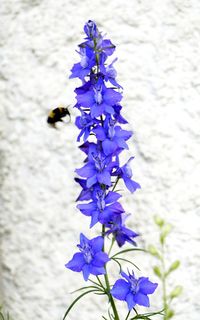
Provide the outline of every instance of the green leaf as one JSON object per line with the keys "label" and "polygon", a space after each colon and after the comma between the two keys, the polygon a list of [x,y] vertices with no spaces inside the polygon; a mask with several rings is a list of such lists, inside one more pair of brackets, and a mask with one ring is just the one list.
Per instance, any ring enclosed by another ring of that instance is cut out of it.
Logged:
{"label": "green leaf", "polygon": [[148,252],[144,249],[136,248],[129,248],[131,249],[126,249],[118,252],[109,258],[111,259],[117,256],[118,255],[129,252],[134,251],[139,251]]}
{"label": "green leaf", "polygon": [[163,314],[164,308],[163,310],[155,312],[150,313],[140,314],[140,315],[138,314],[134,317],[129,320],[141,319],[145,319],[150,320],[148,319],[152,320],[148,317],[151,317],[157,315],[165,315]]}
{"label": "green leaf", "polygon": [[121,274],[122,268],[122,267],[118,260],[116,259],[118,258],[112,258],[112,260],[116,262],[119,266],[120,272]]}
{"label": "green leaf", "polygon": [[165,223],[164,219],[163,219],[158,216],[154,216],[154,221],[161,229]]}
{"label": "green leaf", "polygon": [[151,245],[149,245],[148,250],[149,253],[154,256],[160,259],[161,259],[161,256],[159,252],[155,246]]}
{"label": "green leaf", "polygon": [[113,260],[121,260],[127,262],[131,264],[140,271],[139,267],[129,260],[124,258],[115,257]]}
{"label": "green leaf", "polygon": [[[64,318],[63,316],[63,320],[64,320],[70,311],[73,307],[78,301],[79,300],[84,296],[87,294],[92,293],[90,292],[95,292],[98,290],[94,289],[92,289],[88,291],[83,293],[74,300],[69,307],[65,313]],[[98,291],[100,291],[99,289]]]}
{"label": "green leaf", "polygon": [[143,319],[152,320],[146,316],[141,314],[142,315],[137,314],[136,316],[130,319],[131,320],[139,319]]}
{"label": "green leaf", "polygon": [[94,289],[100,290],[100,288],[96,286],[84,286],[86,287],[82,287],[74,291],[70,292],[72,294],[82,290],[89,289],[91,288]]}
{"label": "green leaf", "polygon": [[154,273],[160,278],[162,278],[162,274],[160,268],[158,266],[154,266],[153,269]]}
{"label": "green leaf", "polygon": [[173,299],[179,296],[180,296],[181,292],[182,294],[183,288],[183,287],[179,285],[180,286],[177,286],[174,288],[170,294],[170,298]]}

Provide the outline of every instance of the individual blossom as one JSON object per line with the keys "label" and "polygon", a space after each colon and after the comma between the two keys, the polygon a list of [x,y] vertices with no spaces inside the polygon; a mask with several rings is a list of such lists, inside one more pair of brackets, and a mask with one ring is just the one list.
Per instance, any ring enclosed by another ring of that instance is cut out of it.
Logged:
{"label": "individual blossom", "polygon": [[130,163],[134,158],[135,157],[131,157],[127,162],[127,163],[120,168],[120,167],[115,171],[113,175],[117,175],[120,178],[122,178],[126,186],[131,193],[135,192],[137,190],[135,189],[141,188],[140,184],[136,182],[133,180],[132,179],[133,174],[132,171],[130,164]]}
{"label": "individual blossom", "polygon": [[76,173],[82,177],[87,178],[86,186],[89,188],[98,182],[98,183],[103,184],[107,186],[111,186],[111,172],[114,165],[114,162],[111,161],[111,158],[99,151],[100,152],[95,152],[91,154],[91,158],[87,160],[89,161],[81,168],[80,169],[76,169]]}
{"label": "individual blossom", "polygon": [[136,243],[133,239],[139,235],[130,229],[125,226],[125,222],[126,218],[130,215],[126,215],[125,213],[120,214],[122,215],[113,215],[111,220],[106,224],[106,227],[110,229],[106,231],[107,236],[108,235],[111,234],[115,237],[114,238],[119,246],[120,247],[122,247],[125,243],[126,242],[136,245]]}
{"label": "individual blossom", "polygon": [[118,84],[116,80],[117,72],[113,65],[117,60],[117,58],[115,58],[112,62],[112,63],[107,66],[106,66],[103,64],[100,65],[100,70],[101,72],[104,76],[105,81],[108,81],[113,85],[118,88],[122,88],[122,86]]}
{"label": "individual blossom", "polygon": [[105,267],[104,269],[105,264],[109,261],[109,257],[106,253],[102,251],[104,242],[103,237],[99,236],[90,240],[88,239],[81,233],[80,236],[80,244],[76,246],[79,248],[80,252],[74,254],[73,258],[68,262],[65,266],[71,270],[77,272],[81,272],[82,270],[83,276],[85,281],[87,281],[90,275],[91,274],[96,276],[98,275],[105,274]]}
{"label": "individual blossom", "polygon": [[92,49],[88,47],[84,47],[86,48],[80,48],[80,51],[78,52],[81,58],[81,61],[78,63],[74,64],[74,65],[71,70],[72,74],[71,73],[70,78],[75,78],[77,77],[82,80],[89,74],[91,69],[95,64],[95,55]]}
{"label": "individual blossom", "polygon": [[121,205],[117,200],[122,196],[115,192],[110,191],[106,195],[106,190],[102,190],[100,186],[98,184],[94,189],[92,197],[92,201],[88,203],[79,204],[77,207],[84,215],[92,217],[91,218],[91,222],[90,227],[92,227],[98,222],[104,224],[111,219],[111,216],[116,215],[120,215],[124,210]]}
{"label": "individual blossom", "polygon": [[74,180],[82,187],[82,189],[79,195],[76,200],[77,201],[84,201],[89,200],[91,199],[92,191],[93,187],[89,188],[87,188],[86,184],[87,180],[85,179],[81,179],[76,177]]}
{"label": "individual blossom", "polygon": [[92,126],[94,126],[95,123],[98,123],[98,121],[91,118],[91,115],[86,113],[87,112],[82,111],[81,114],[81,116],[77,116],[76,119],[75,123],[77,127],[81,130],[77,138],[77,141],[80,141],[80,139],[83,135],[83,139],[85,142],[88,138],[90,134]]}
{"label": "individual blossom", "polygon": [[126,124],[129,122],[121,115],[121,111],[122,107],[120,104],[117,104],[113,106],[113,107],[115,111],[114,115],[113,116],[118,123],[122,124]]}
{"label": "individual blossom", "polygon": [[112,106],[121,101],[122,97],[121,93],[117,92],[111,88],[107,88],[103,82],[102,83],[102,79],[99,79],[98,83],[91,87],[91,89],[81,94],[78,93],[76,97],[77,101],[78,104],[85,108],[89,108],[90,109],[91,117],[95,118],[107,113],[112,114],[115,112],[113,107]]}
{"label": "individual blossom", "polygon": [[150,305],[149,299],[148,295],[154,293],[154,292],[158,285],[157,283],[152,283],[149,279],[145,277],[141,277],[137,279],[134,274],[134,272],[128,274],[121,272],[122,277],[126,278],[124,279],[120,279],[116,281],[111,291],[112,296],[119,300],[126,301],[128,306],[129,311],[130,310],[137,304],[142,306],[149,307]]}
{"label": "individual blossom", "polygon": [[99,36],[99,32],[96,25],[92,20],[88,20],[88,21],[84,26],[84,32],[86,33],[87,37],[86,39],[90,39],[88,40],[96,38]]}
{"label": "individual blossom", "polygon": [[114,120],[110,117],[107,117],[104,123],[104,127],[100,126],[100,125],[96,127],[93,131],[96,135],[97,139],[102,142],[102,146],[103,150],[106,155],[114,154],[118,150],[128,149],[128,146],[126,142],[132,135],[132,131],[123,130],[120,126],[116,126],[116,120]]}

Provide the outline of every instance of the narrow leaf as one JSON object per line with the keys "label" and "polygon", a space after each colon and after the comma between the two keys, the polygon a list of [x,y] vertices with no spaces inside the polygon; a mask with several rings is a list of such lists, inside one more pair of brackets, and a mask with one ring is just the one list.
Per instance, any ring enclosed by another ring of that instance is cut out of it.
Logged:
{"label": "narrow leaf", "polygon": [[119,266],[120,272],[121,274],[122,268],[122,267],[118,260],[116,258],[112,258],[112,260],[116,262]]}
{"label": "narrow leaf", "polygon": [[96,286],[84,286],[86,287],[82,287],[74,291],[70,292],[72,294],[82,290],[89,289],[91,288],[94,289],[100,290],[100,288]]}
{"label": "narrow leaf", "polygon": [[111,257],[110,258],[111,260],[114,256],[115,257],[121,254],[133,251],[139,251],[148,252],[144,249],[134,248],[130,249],[126,249],[118,252]]}
{"label": "narrow leaf", "polygon": [[148,318],[156,315],[164,315],[163,312],[165,310],[161,310],[161,311],[149,313],[142,314],[140,315],[138,314],[134,317],[129,320],[140,319],[145,319],[149,320],[149,319],[151,320],[151,318]]}
{"label": "narrow leaf", "polygon": [[90,290],[86,292],[83,293],[74,300],[67,310],[63,318],[63,320],[64,320],[70,311],[76,303],[77,301],[78,303],[78,299],[79,300],[84,296],[87,294],[89,294],[89,293],[97,291],[96,289],[91,289],[93,290]]}
{"label": "narrow leaf", "polygon": [[114,260],[121,260],[127,262],[131,264],[140,271],[139,267],[129,260],[124,258],[122,258],[116,257],[118,258],[114,258]]}

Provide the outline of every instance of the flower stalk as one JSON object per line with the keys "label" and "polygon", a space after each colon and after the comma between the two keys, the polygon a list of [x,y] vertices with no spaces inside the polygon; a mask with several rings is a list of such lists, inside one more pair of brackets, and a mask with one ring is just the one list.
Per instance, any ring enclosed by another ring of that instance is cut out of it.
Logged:
{"label": "flower stalk", "polygon": [[[114,299],[126,301],[128,308],[127,320],[137,304],[142,306],[149,307],[149,300],[148,295],[155,291],[157,284],[153,283],[144,277],[136,278],[135,274],[128,271],[128,275],[122,271],[121,261],[125,261],[135,266],[130,260],[115,256],[109,257],[111,250],[114,245],[121,247],[128,243],[132,247],[122,252],[133,251],[132,246],[136,246],[135,238],[139,235],[127,227],[125,223],[128,216],[120,202],[121,194],[114,190],[121,179],[132,194],[141,187],[133,178],[131,166],[132,157],[122,166],[120,162],[121,153],[129,148],[127,142],[133,133],[121,127],[129,122],[121,114],[122,87],[116,80],[117,73],[113,65],[117,59],[108,62],[115,50],[115,47],[110,40],[104,37],[93,21],[89,20],[84,27],[86,37],[79,47],[80,62],[75,64],[72,68],[70,78],[79,78],[82,82],[81,86],[75,89],[77,103],[74,107],[78,109],[80,113],[75,122],[80,132],[76,140],[83,143],[78,148],[87,155],[83,166],[75,171],[78,176],[75,180],[82,188],[77,200],[77,207],[81,213],[90,218],[90,229],[98,224],[102,225],[100,236],[90,239],[81,233],[80,242],[77,246],[79,250],[65,266],[69,269],[76,272],[82,272],[85,281],[90,280],[95,286],[88,286],[88,291],[82,293],[80,297],[93,292],[107,295],[112,309],[112,314],[108,313],[110,319],[120,320],[119,314]],[[117,280],[114,285],[110,287],[108,270],[106,265],[112,261],[116,263],[120,268],[122,279]],[[108,253],[105,247],[105,238],[111,236],[111,244]],[[98,280],[97,284],[90,278],[95,275]],[[99,278],[104,276],[105,287]],[[65,314],[64,320],[72,307],[70,306]],[[79,301],[79,296],[73,304]],[[108,319],[104,315],[102,319]]]}

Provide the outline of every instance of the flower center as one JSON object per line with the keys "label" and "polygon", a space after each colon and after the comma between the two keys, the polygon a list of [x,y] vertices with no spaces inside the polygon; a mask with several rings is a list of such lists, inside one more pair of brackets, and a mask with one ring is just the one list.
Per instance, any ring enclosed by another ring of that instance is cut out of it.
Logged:
{"label": "flower center", "polygon": [[102,191],[98,191],[96,194],[97,202],[97,206],[100,211],[103,211],[105,207],[105,202],[104,197],[105,199],[105,193]]}
{"label": "flower center", "polygon": [[102,172],[104,168],[104,162],[100,157],[99,155],[92,154],[95,164],[96,171],[97,170],[100,172]]}
{"label": "flower center", "polygon": [[114,130],[115,121],[111,119],[109,122],[110,126],[109,124],[108,135],[111,140],[112,140],[115,134],[115,128]]}
{"label": "flower center", "polygon": [[138,292],[139,288],[139,284],[137,279],[136,279],[131,275],[129,275],[131,287],[131,291],[134,295],[135,294]]}
{"label": "flower center", "polygon": [[103,99],[101,91],[103,90],[100,88],[98,89],[94,88],[94,97],[97,104],[101,104]]}
{"label": "flower center", "polygon": [[91,262],[93,258],[93,253],[92,249],[89,244],[85,243],[82,247],[79,247],[80,250],[83,254],[85,260],[87,264],[91,263]]}

